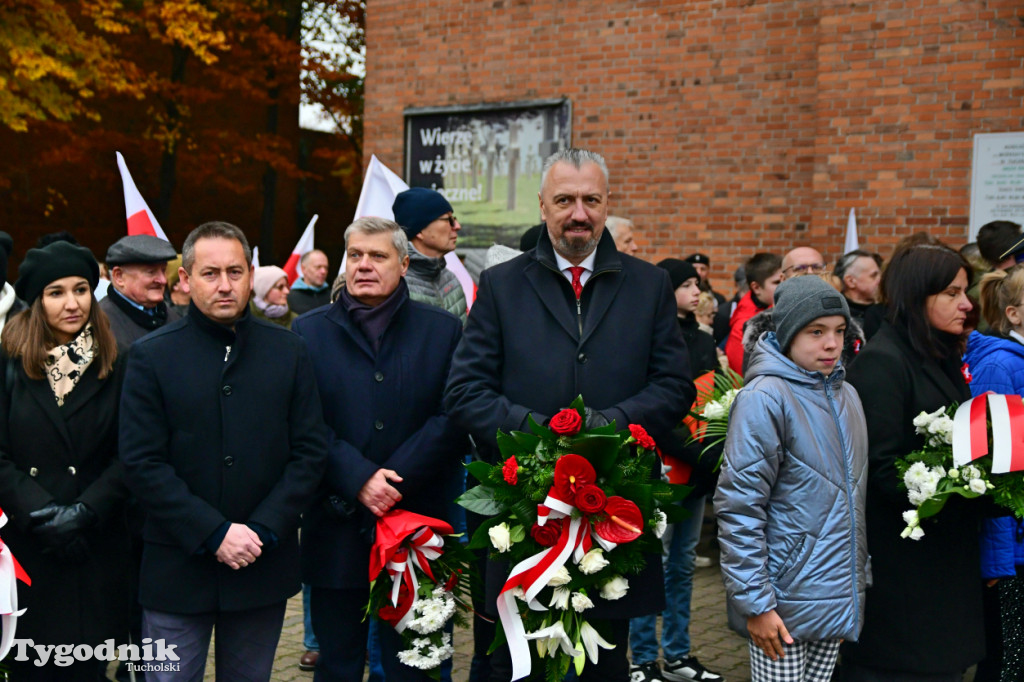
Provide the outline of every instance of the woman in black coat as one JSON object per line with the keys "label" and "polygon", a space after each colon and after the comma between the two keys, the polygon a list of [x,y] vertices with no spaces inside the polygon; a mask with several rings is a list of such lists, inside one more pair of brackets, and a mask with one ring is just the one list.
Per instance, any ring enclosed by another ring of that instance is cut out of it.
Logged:
{"label": "woman in black coat", "polygon": [[[118,404],[122,374],[115,340],[92,292],[98,279],[98,266],[88,248],[57,241],[41,249],[30,249],[20,268],[15,291],[30,307],[7,322],[3,333],[0,372],[0,506],[10,519],[2,537],[33,581],[30,587],[19,585],[19,607],[27,610],[16,623],[16,636],[42,644],[98,645],[112,637],[118,645],[126,642],[130,597],[128,585],[129,551],[124,506],[127,493],[117,455]],[[102,664],[94,659],[58,668],[51,657],[45,666],[37,668],[34,650],[27,649],[29,661],[16,661],[17,648],[3,663],[10,666],[12,680],[97,680]]]}
{"label": "woman in black coat", "polygon": [[894,461],[925,445],[912,423],[914,416],[971,399],[961,368],[965,319],[972,306],[966,295],[972,270],[959,254],[942,245],[918,245],[895,254],[883,277],[882,290],[887,306],[887,320],[851,365],[847,377],[863,401],[869,434],[869,482],[866,515],[874,584],[867,591],[865,623],[858,643],[846,642],[841,649],[843,681],[903,682],[913,680],[946,681],[960,680],[964,670],[984,657],[984,634],[978,536],[980,504],[953,497],[937,517],[925,522],[926,535],[918,541],[901,538],[903,512],[912,509],[905,490],[900,490]]}

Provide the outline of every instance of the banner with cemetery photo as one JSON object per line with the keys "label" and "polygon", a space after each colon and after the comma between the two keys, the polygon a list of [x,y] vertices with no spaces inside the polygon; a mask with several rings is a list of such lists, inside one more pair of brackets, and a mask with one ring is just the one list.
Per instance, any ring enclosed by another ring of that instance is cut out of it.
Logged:
{"label": "banner with cemetery photo", "polygon": [[538,199],[542,162],[548,155],[571,144],[571,104],[565,99],[471,107],[410,109],[405,111],[405,179],[410,186],[431,188],[443,193],[451,204],[463,228],[459,236],[458,251],[486,248],[495,243],[517,247],[522,233],[540,221]]}

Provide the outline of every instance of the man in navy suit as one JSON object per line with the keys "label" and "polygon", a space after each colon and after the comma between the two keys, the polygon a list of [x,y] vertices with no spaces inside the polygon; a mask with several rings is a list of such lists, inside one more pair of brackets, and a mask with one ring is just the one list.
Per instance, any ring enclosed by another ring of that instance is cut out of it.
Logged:
{"label": "man in navy suit", "polygon": [[[335,304],[306,313],[293,323],[293,330],[306,339],[312,357],[325,419],[330,430],[327,470],[319,497],[304,518],[302,541],[303,580],[311,586],[312,623],[320,644],[315,680],[362,680],[368,624],[362,619],[369,594],[368,565],[375,519],[395,507],[445,520],[450,501],[437,492],[446,488],[468,448],[467,435],[446,416],[441,404],[452,355],[463,331],[459,319],[445,310],[411,300],[403,276],[408,266],[408,240],[398,224],[379,218],[360,218],[346,229],[346,284]],[[390,626],[379,627],[385,674],[390,681],[431,679],[424,673],[397,661],[402,640]]]}
{"label": "man in navy suit", "polygon": [[[642,424],[655,439],[665,439],[690,408],[696,392],[690,376],[687,353],[676,320],[676,306],[668,273],[619,251],[605,229],[609,194],[608,171],[602,156],[585,150],[565,149],[547,158],[542,171],[540,210],[546,225],[535,248],[505,263],[484,271],[462,342],[456,352],[444,402],[451,417],[470,431],[485,459],[498,461],[496,431],[526,430],[528,414],[541,424],[581,394],[587,407],[589,427],[614,420],[620,429],[631,423]],[[596,598],[592,616],[605,620],[616,648],[601,655],[599,665],[588,665],[580,679],[627,681],[628,618],[659,612],[665,603],[660,558],[652,555],[643,574],[630,577],[630,592],[614,603]],[[487,596],[491,611],[509,569],[492,562],[488,567]],[[507,647],[500,647],[493,656],[491,680],[510,680],[512,671]],[[544,668],[533,665],[534,676]]]}

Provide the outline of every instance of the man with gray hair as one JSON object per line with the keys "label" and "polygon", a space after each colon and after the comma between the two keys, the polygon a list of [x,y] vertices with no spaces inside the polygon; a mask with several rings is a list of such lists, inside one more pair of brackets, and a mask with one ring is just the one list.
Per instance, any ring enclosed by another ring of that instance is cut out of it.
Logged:
{"label": "man with gray hair", "polygon": [[228,680],[269,680],[288,599],[300,588],[298,524],[322,478],[328,441],[311,361],[303,341],[284,328],[255,319],[249,312],[252,270],[251,251],[241,230],[227,223],[215,222],[198,226],[185,241],[180,275],[191,288],[192,302],[187,315],[134,343],[125,373],[120,414],[120,453],[128,485],[146,512],[139,596],[143,611],[143,636],[175,647],[177,670],[147,670],[147,681],[202,679],[212,631],[216,628],[216,678]]}
{"label": "man with gray hair", "polygon": [[[346,284],[336,302],[296,319],[292,329],[308,343],[322,402],[323,416],[330,430],[325,481],[320,494],[303,520],[303,581],[311,586],[312,623],[321,647],[316,666],[318,681],[362,680],[368,624],[364,617],[368,597],[369,543],[376,519],[395,507],[436,518],[447,519],[450,500],[437,492],[445,489],[469,447],[465,433],[448,418],[442,406],[443,391],[462,326],[457,317],[437,307],[411,300],[404,275],[409,265],[408,239],[397,223],[380,218],[360,218],[346,229]],[[401,638],[393,628],[382,625],[378,628],[386,679],[426,681],[430,677],[399,662]]]}
{"label": "man with gray hair", "polygon": [[165,302],[167,280],[165,271],[167,262],[178,257],[175,249],[169,242],[151,235],[130,235],[117,240],[107,251],[106,262],[110,275],[110,286],[107,295],[99,303],[100,308],[105,312],[121,352],[126,352],[134,341],[163,326],[180,318],[179,313],[169,308]]}
{"label": "man with gray hair", "polygon": [[[667,439],[692,404],[695,394],[686,350],[676,319],[676,305],[668,273],[618,250],[606,228],[609,192],[608,169],[601,155],[581,149],[563,149],[545,160],[538,201],[545,226],[534,249],[482,272],[476,301],[454,360],[444,402],[453,418],[471,432],[485,461],[496,463],[501,455],[496,440],[497,431],[526,431],[529,415],[542,424],[581,394],[587,407],[587,429],[615,420],[619,429],[635,423],[644,426],[656,441]],[[594,595],[588,618],[604,619],[609,629],[604,631],[617,648],[601,653],[598,664],[587,664],[579,679],[624,682],[630,677],[627,659],[629,618],[658,612],[665,607],[660,555],[649,555],[644,572],[631,577],[627,595],[613,602]],[[512,659],[508,647],[496,648],[491,661],[491,681],[509,681],[527,662]],[[509,567],[493,561],[487,565],[486,587],[488,610],[495,615],[497,595],[508,576]],[[534,677],[542,666],[533,665]]]}
{"label": "man with gray hair", "polygon": [[302,255],[299,264],[300,276],[292,283],[288,297],[288,306],[294,313],[301,314],[313,309],[330,303],[331,286],[327,281],[328,269],[328,258],[324,252],[316,248]]}
{"label": "man with gray hair", "polygon": [[612,236],[617,250],[628,255],[635,255],[639,248],[635,241],[633,232],[634,228],[634,224],[632,220],[615,216],[608,216],[605,225],[606,228]]}

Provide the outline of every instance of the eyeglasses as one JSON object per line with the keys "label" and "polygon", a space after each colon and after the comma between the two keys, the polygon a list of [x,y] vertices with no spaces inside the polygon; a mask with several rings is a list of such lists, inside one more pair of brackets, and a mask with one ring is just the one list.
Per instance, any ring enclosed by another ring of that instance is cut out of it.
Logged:
{"label": "eyeglasses", "polygon": [[786,277],[809,274],[825,274],[828,270],[828,266],[824,263],[817,263],[813,264],[805,264],[791,266],[782,271]]}
{"label": "eyeglasses", "polygon": [[457,220],[454,214],[451,215],[438,217],[437,220],[446,220],[450,227],[454,228],[457,224]]}

